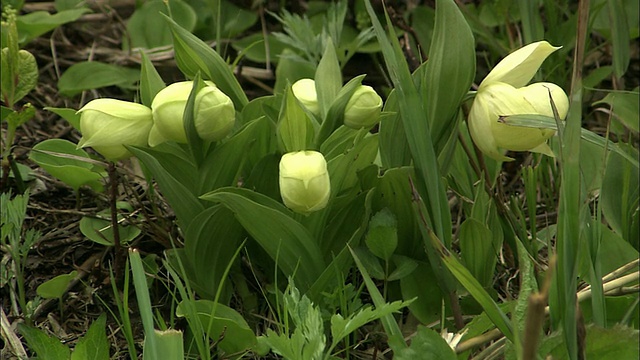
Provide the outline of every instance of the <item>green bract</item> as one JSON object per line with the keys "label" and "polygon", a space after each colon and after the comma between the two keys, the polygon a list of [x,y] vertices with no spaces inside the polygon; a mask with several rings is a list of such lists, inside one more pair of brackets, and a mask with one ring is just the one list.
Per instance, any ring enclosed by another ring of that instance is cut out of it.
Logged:
{"label": "green bract", "polygon": [[356,129],[365,128],[370,128],[377,124],[380,118],[380,115],[383,102],[381,98],[371,86],[361,85],[354,93],[349,100],[346,106],[344,116],[344,124],[349,127]]}
{"label": "green bract", "polygon": [[330,181],[325,158],[321,153],[314,151],[302,151],[287,153],[281,158],[279,166],[279,178],[280,192],[285,205],[296,212],[303,213],[308,213],[323,209],[327,205],[330,194]]}
{"label": "green bract", "polygon": [[80,130],[83,135],[77,148],[92,147],[108,160],[115,161],[127,158],[132,155],[123,145],[147,146],[147,140],[153,123],[151,109],[143,105],[135,103],[112,99],[97,99],[91,101],[78,111],[80,115]]}
{"label": "green bract", "polygon": [[498,122],[500,116],[524,114],[537,114],[553,117],[553,111],[549,95],[550,93],[560,118],[564,119],[568,112],[569,102],[567,96],[561,87],[555,84],[542,82],[525,86],[533,77],[542,63],[548,56],[559,48],[551,46],[547,41],[540,41],[526,46],[505,57],[487,76],[481,83],[470,111],[468,122],[471,135],[478,148],[487,155],[497,160],[509,161],[514,159],[503,155],[502,149],[517,151],[531,151],[553,156],[552,152],[545,141],[555,134],[555,130],[528,128],[511,126]]}
{"label": "green bract", "polygon": [[292,90],[295,97],[312,113],[318,116],[320,113],[317,96],[315,81],[312,79],[305,78],[297,81],[292,86]]}
{"label": "green bract", "polygon": [[[154,125],[149,138],[150,145],[154,146],[167,140],[183,143],[187,142],[183,119],[184,110],[190,93],[193,87],[193,81],[185,81],[172,84],[160,91],[155,97],[151,106],[153,114]],[[231,99],[220,90],[212,82],[206,82],[204,87],[197,94],[194,106],[194,120],[196,129],[201,139],[209,141],[217,141],[227,136],[233,128],[235,120],[235,111]]]}

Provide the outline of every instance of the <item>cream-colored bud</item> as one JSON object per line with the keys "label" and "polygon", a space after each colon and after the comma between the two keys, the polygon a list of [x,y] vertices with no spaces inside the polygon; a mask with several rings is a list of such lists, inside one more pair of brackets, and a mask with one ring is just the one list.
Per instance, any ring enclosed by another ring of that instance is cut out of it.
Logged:
{"label": "cream-colored bud", "polygon": [[300,213],[309,213],[323,209],[327,205],[330,195],[330,181],[325,158],[321,153],[314,151],[302,151],[288,153],[282,156],[279,166],[279,183],[281,196],[285,205],[289,208]]}
{"label": "cream-colored bud", "polygon": [[318,102],[316,89],[315,84],[315,80],[306,78],[296,81],[292,86],[292,90],[294,95],[300,102],[306,108],[312,113],[318,117],[320,113]]}
{"label": "cream-colored bud", "polygon": [[[152,103],[154,126],[149,142],[153,146],[167,140],[183,143],[187,143],[187,138],[183,120],[185,107],[193,85],[193,81],[185,81],[169,85],[158,93]],[[235,121],[235,110],[231,99],[220,90],[212,82],[205,82],[205,87],[200,90],[196,97],[194,104],[194,123],[198,134],[203,140],[216,141],[226,137],[232,129]]]}
{"label": "cream-colored bud", "polygon": [[545,41],[541,41],[526,46],[505,57],[487,76],[480,85],[469,114],[468,123],[471,136],[480,150],[487,155],[497,160],[506,161],[514,160],[503,155],[503,150],[522,151],[533,151],[553,156],[552,152],[546,143],[547,139],[555,134],[555,130],[520,127],[508,125],[498,121],[500,116],[527,114],[545,115],[550,117],[554,116],[550,99],[550,95],[561,119],[566,117],[569,105],[568,97],[562,88],[552,83],[536,83],[526,86],[545,59],[554,51],[558,49]]}
{"label": "cream-colored bud", "polygon": [[380,118],[380,115],[383,102],[381,98],[371,86],[362,85],[353,93],[346,106],[344,116],[344,124],[349,127],[355,129],[366,128],[370,128],[377,124]]}
{"label": "cream-colored bud", "polygon": [[80,115],[80,130],[83,135],[77,147],[92,147],[107,159],[113,161],[124,159],[132,155],[123,145],[148,146],[147,140],[153,123],[151,109],[143,105],[135,103],[112,99],[97,99],[91,101],[78,111]]}

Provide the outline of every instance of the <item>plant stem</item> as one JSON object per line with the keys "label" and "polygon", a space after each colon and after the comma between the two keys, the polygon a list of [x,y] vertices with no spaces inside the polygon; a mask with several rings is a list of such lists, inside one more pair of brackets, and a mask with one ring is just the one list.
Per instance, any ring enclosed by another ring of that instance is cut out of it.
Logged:
{"label": "plant stem", "polygon": [[111,223],[113,232],[114,246],[114,259],[115,277],[118,281],[121,278],[122,270],[120,266],[122,253],[121,248],[118,223],[118,215],[116,203],[117,199],[117,193],[118,181],[116,168],[114,163],[110,163],[108,169],[110,188],[110,201]]}

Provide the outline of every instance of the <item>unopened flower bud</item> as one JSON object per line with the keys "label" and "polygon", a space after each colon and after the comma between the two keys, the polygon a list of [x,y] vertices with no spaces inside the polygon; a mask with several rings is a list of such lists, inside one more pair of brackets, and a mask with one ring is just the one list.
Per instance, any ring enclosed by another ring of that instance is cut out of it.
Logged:
{"label": "unopened flower bud", "polygon": [[[187,101],[193,86],[193,81],[185,81],[172,84],[160,91],[155,97],[152,103],[154,126],[149,142],[153,147],[166,139],[186,144],[187,138],[183,118]],[[199,137],[208,141],[217,141],[228,135],[233,128],[235,120],[235,109],[230,98],[210,82],[205,82],[205,86],[197,93],[194,104],[194,123]]]}
{"label": "unopened flower bud", "polygon": [[80,115],[80,130],[83,135],[77,147],[92,147],[107,159],[113,161],[124,159],[132,155],[123,145],[147,146],[147,140],[153,123],[151,109],[141,104],[112,99],[97,99],[91,101],[78,111]]}
{"label": "unopened flower bud", "polygon": [[323,209],[327,205],[330,195],[330,180],[325,159],[321,153],[314,151],[302,151],[288,153],[282,156],[279,167],[279,183],[281,196],[285,205],[289,208],[300,213],[308,213]]}
{"label": "unopened flower bud", "polygon": [[315,80],[306,78],[296,81],[292,86],[292,90],[294,95],[303,105],[306,108],[312,113],[319,117],[320,112],[318,102],[315,84]]}
{"label": "unopened flower bud", "polygon": [[349,127],[355,129],[366,128],[370,128],[377,124],[380,118],[380,115],[383,102],[381,98],[371,86],[362,85],[353,93],[346,106],[344,116],[344,124]]}

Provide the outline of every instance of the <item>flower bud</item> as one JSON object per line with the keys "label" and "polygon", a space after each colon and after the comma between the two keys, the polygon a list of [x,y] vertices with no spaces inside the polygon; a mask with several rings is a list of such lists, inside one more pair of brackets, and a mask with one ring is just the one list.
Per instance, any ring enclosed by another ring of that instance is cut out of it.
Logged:
{"label": "flower bud", "polygon": [[[193,85],[193,81],[185,81],[172,84],[160,91],[153,100],[151,108],[153,112],[154,128],[149,139],[150,144],[154,146],[166,140],[175,141],[181,143],[187,143],[187,138],[183,118],[185,107]],[[197,93],[194,104],[194,123],[199,137],[208,141],[217,141],[228,135],[233,128],[235,120],[235,109],[230,98],[210,82],[205,82],[205,86]]]}
{"label": "flower bud", "polygon": [[151,109],[143,105],[135,103],[112,99],[97,99],[91,101],[78,111],[80,115],[80,130],[83,135],[78,145],[79,148],[86,147],[92,147],[107,159],[113,161],[124,159],[133,155],[123,145],[147,146],[147,140],[153,124]]}
{"label": "flower bud", "polygon": [[318,102],[315,84],[315,80],[306,78],[296,81],[292,86],[292,90],[295,97],[302,103],[305,108],[318,117],[320,113]]}
{"label": "flower bud", "polygon": [[282,156],[279,166],[279,183],[281,196],[285,205],[296,212],[303,213],[308,213],[323,209],[327,205],[330,195],[330,180],[325,159],[321,153],[314,151],[302,151],[288,153]]}
{"label": "flower bud", "polygon": [[514,159],[504,156],[501,150],[524,151],[531,151],[553,156],[553,153],[545,141],[555,134],[555,130],[520,127],[508,125],[498,121],[500,116],[527,114],[536,114],[554,117],[551,102],[551,97],[561,119],[565,118],[568,112],[569,103],[567,95],[560,87],[552,83],[536,83],[526,86],[545,59],[558,48],[551,46],[547,41],[541,41],[526,46],[505,57],[487,76],[480,85],[469,114],[468,124],[472,138],[480,150],[487,155],[497,160],[509,161]]}
{"label": "flower bud", "polygon": [[362,85],[353,93],[346,106],[344,116],[344,124],[349,127],[355,129],[366,128],[370,128],[377,124],[380,118],[380,115],[383,102],[381,98],[371,86]]}

